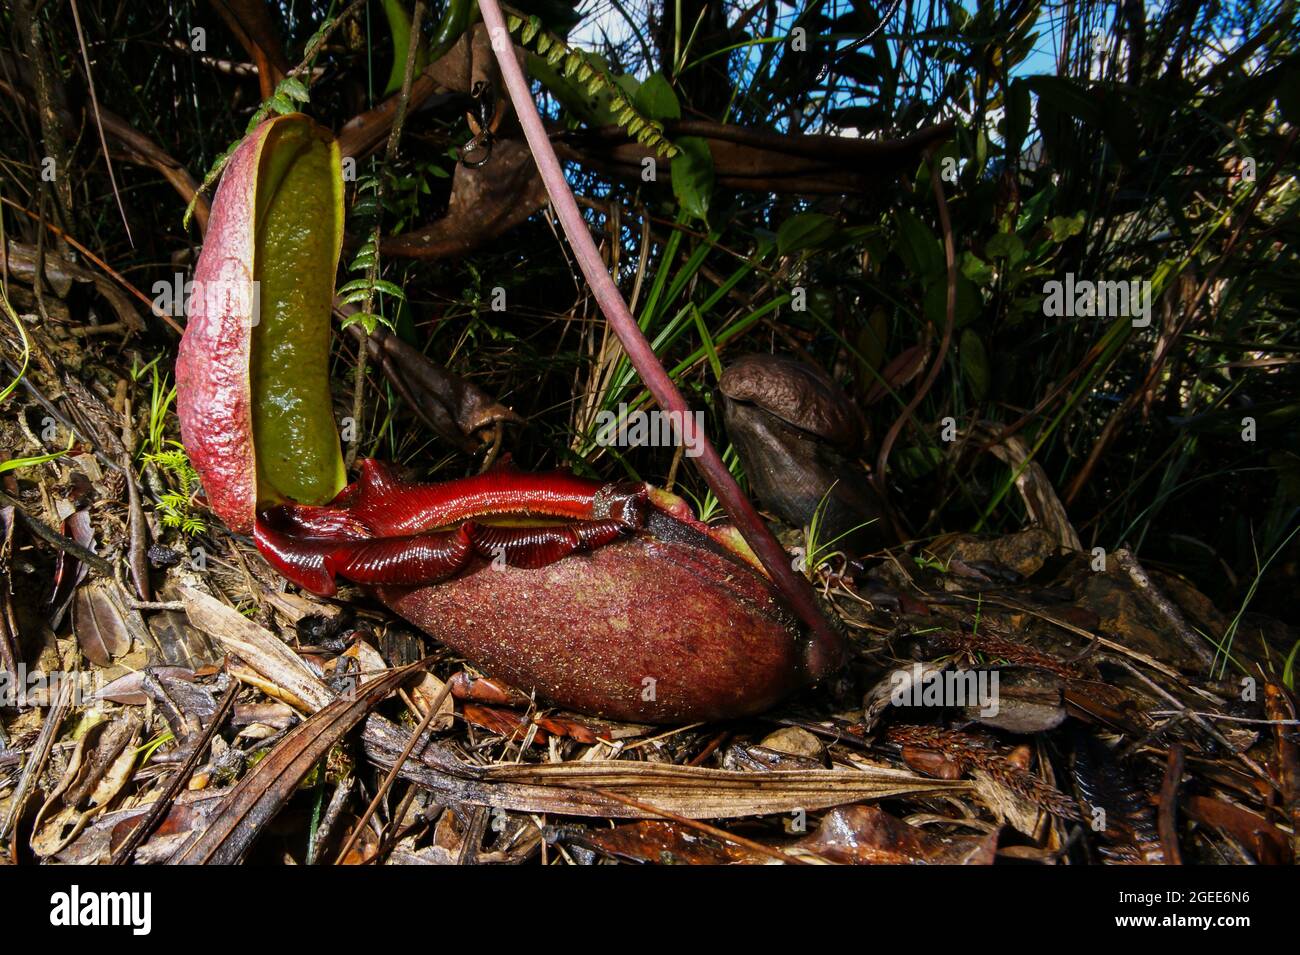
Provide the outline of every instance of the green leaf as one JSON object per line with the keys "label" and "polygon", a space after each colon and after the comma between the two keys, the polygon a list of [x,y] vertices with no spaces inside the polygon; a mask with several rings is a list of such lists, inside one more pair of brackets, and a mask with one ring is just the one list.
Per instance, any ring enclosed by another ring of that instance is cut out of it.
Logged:
{"label": "green leaf", "polygon": [[993,282],[994,272],[991,265],[968,250],[964,250],[961,255],[959,261],[959,268],[963,276],[977,285],[984,286]]}
{"label": "green leaf", "polygon": [[705,350],[710,366],[714,373],[715,379],[720,380],[723,373],[723,368],[717,352],[713,338],[706,325],[698,307],[692,302],[689,307],[695,325],[700,336],[702,345]]}
{"label": "green leaf", "polygon": [[[956,329],[964,327],[977,317],[982,308],[983,301],[977,287],[968,279],[959,273],[957,278],[954,320]],[[936,328],[942,328],[946,321],[947,286],[946,279],[937,279],[928,284],[925,292],[923,308],[926,317]]]}
{"label": "green leaf", "polygon": [[277,86],[277,91],[283,93],[292,99],[298,102],[309,102],[310,96],[308,89],[297,77],[287,77]]}
{"label": "green leaf", "polygon": [[1043,221],[1055,197],[1056,191],[1054,186],[1049,184],[1032,196],[1023,204],[1016,227],[1017,233],[1026,234],[1037,229],[1038,225]]}
{"label": "green leaf", "polygon": [[659,121],[680,119],[681,115],[680,107],[677,97],[670,84],[662,74],[656,72],[642,82],[635,96],[634,103],[636,110],[646,117]]}
{"label": "green leaf", "polygon": [[1059,243],[1066,241],[1069,237],[1082,234],[1086,214],[1082,211],[1071,217],[1057,216],[1047,221],[1046,225],[1050,231],[1053,243]]}
{"label": "green leaf", "polygon": [[1014,263],[1024,256],[1024,245],[1021,239],[1013,233],[1000,232],[991,237],[985,244],[985,254],[991,258],[1001,258],[1008,259]]}
{"label": "green leaf", "polygon": [[[877,305],[870,314],[865,325],[859,332],[855,348],[861,357],[861,364],[867,369],[879,370],[884,362],[886,347],[889,340],[888,315],[882,306]],[[862,377],[865,382],[874,380],[870,373],[864,373]]]}
{"label": "green leaf", "polygon": [[346,283],[335,291],[337,295],[345,295],[357,290],[367,290],[371,287],[367,278],[357,278]]}
{"label": "green leaf", "polygon": [[936,276],[944,270],[943,256],[938,240],[926,225],[913,214],[905,210],[901,210],[896,213],[896,220],[900,234],[898,251],[908,269],[916,276],[923,279]]}
{"label": "green leaf", "polygon": [[777,235],[777,243],[779,254],[785,255],[806,249],[818,248],[833,236],[836,230],[836,221],[829,216],[821,213],[807,212],[788,217],[779,227]]}
{"label": "green leaf", "polygon": [[377,199],[373,195],[369,195],[355,201],[352,208],[352,213],[354,217],[363,218],[368,218],[378,213],[379,207]]}
{"label": "green leaf", "polygon": [[685,137],[678,141],[682,153],[671,163],[671,176],[674,195],[687,215],[707,222],[710,200],[714,185],[714,171],[712,157],[705,139],[697,137]]}
{"label": "green leaf", "polygon": [[[389,26],[392,43],[392,64],[389,77],[384,88],[384,95],[388,96],[398,91],[403,84],[410,41],[411,21],[403,0],[383,0],[383,10]],[[428,53],[423,37],[417,41],[415,70],[417,74],[427,65]]]}
{"label": "green leaf", "polygon": [[389,281],[376,279],[374,283],[374,288],[378,291],[398,299],[405,300],[405,293],[400,287]]}
{"label": "green leaf", "polygon": [[1037,94],[1041,102],[1092,125],[1101,125],[1101,110],[1096,97],[1089,92],[1080,82],[1069,78],[1046,75],[1029,76],[1025,81],[1031,91]]}
{"label": "green leaf", "polygon": [[923,477],[934,471],[942,461],[942,454],[937,448],[929,446],[913,446],[904,448],[897,452],[895,456],[901,473],[910,480],[915,480]]}
{"label": "green leaf", "polygon": [[339,300],[341,304],[352,304],[362,302],[368,298],[369,294],[368,288],[362,288],[345,295],[341,295]]}
{"label": "green leaf", "polygon": [[10,459],[0,463],[0,474],[13,470],[37,465],[55,460],[69,453],[73,448],[75,439],[73,435],[69,435],[69,448],[60,451],[34,456]]}
{"label": "green leaf", "polygon": [[828,323],[834,318],[837,301],[834,291],[826,286],[815,286],[808,289],[806,302],[808,313],[823,323]]}

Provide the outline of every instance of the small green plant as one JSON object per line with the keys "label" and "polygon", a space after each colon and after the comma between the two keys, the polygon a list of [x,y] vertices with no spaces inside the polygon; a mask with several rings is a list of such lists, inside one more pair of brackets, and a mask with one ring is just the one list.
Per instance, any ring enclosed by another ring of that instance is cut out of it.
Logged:
{"label": "small green plant", "polygon": [[815,580],[819,574],[820,568],[836,557],[844,557],[843,552],[835,548],[839,541],[874,522],[874,518],[840,533],[833,538],[823,543],[821,539],[824,528],[825,512],[835,486],[834,482],[822,496],[805,531],[805,556],[803,562],[803,571],[810,581]]}
{"label": "small green plant", "polygon": [[[1216,648],[1216,656],[1221,653],[1223,658],[1219,665],[1219,679],[1223,678],[1228,664],[1231,660],[1230,653],[1235,638],[1245,613],[1256,595],[1266,571],[1276,558],[1282,553],[1290,542],[1300,531],[1300,526],[1296,526],[1261,564],[1256,554],[1257,570],[1236,614],[1227,628],[1222,641]],[[1294,647],[1287,661],[1287,667],[1291,666],[1294,660],[1295,652]]]}
{"label": "small green plant", "polygon": [[365,229],[365,238],[348,268],[349,272],[360,275],[339,287],[337,294],[340,304],[360,304],[361,310],[344,318],[343,327],[360,322],[368,334],[373,333],[379,323],[393,329],[394,322],[383,314],[382,307],[377,314],[374,310],[374,301],[377,294],[390,296],[400,303],[406,299],[402,289],[394,283],[379,278],[380,263],[379,244],[381,213],[384,191],[376,174],[360,177],[357,186],[357,198],[351,210],[353,221]]}
{"label": "small green plant", "polygon": [[141,765],[147,763],[154,753],[163,746],[174,741],[175,737],[170,731],[165,731],[155,735],[136,750]]}
{"label": "small green plant", "polygon": [[[690,498],[700,521],[706,524],[716,517],[720,509],[720,502],[716,496],[711,490],[706,493],[702,500],[683,487],[681,493]],[[729,444],[723,454],[722,459],[727,468],[744,489],[745,483],[743,467],[734,446]]]}
{"label": "small green plant", "polygon": [[37,465],[58,459],[71,451],[74,443],[74,437],[70,435],[68,448],[51,453],[21,458],[14,458],[0,463],[0,474],[13,470]]}
{"label": "small green plant", "polygon": [[1296,688],[1295,673],[1295,665],[1297,657],[1297,652],[1300,651],[1300,639],[1293,646],[1285,661],[1282,676],[1282,682],[1289,691],[1294,692]]}
{"label": "small green plant", "polygon": [[930,569],[942,573],[948,573],[949,560],[941,560],[932,554],[925,552],[918,555],[914,555],[912,559],[919,569]]}
{"label": "small green plant", "polygon": [[169,490],[161,496],[159,503],[164,527],[177,529],[186,537],[206,532],[206,525],[193,511],[193,497],[199,487],[199,478],[182,448],[178,447],[145,455],[145,460],[155,465],[173,478],[177,486],[176,490]]}
{"label": "small green plant", "polygon": [[18,373],[13,380],[0,391],[0,402],[5,401],[18,386],[26,374],[31,352],[30,344],[25,327],[4,292],[4,288],[0,285],[0,306],[16,328],[22,343],[22,361]]}
{"label": "small green plant", "polygon": [[165,436],[168,417],[175,402],[177,394],[176,387],[169,384],[169,376],[159,374],[156,358],[146,366],[150,371],[152,377],[149,408],[148,432],[140,451],[141,456],[147,460],[152,455],[164,453],[167,440]]}

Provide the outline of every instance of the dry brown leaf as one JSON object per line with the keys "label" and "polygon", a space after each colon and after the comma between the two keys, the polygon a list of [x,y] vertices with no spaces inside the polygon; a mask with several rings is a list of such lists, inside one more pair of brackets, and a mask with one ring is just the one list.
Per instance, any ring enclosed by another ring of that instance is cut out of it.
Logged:
{"label": "dry brown leaf", "polygon": [[278,746],[234,786],[209,824],[169,859],[170,864],[233,864],[242,859],[260,831],[276,814],[319,760],[374,707],[405,681],[430,662],[426,660],[391,671],[359,688],[355,694],[336,699],[290,731]]}
{"label": "dry brown leaf", "polygon": [[876,807],[856,805],[838,808],[827,814],[815,833],[798,842],[798,847],[827,860],[848,864],[937,864],[992,865],[996,853],[997,831],[981,837],[940,835],[906,823]]}
{"label": "dry brown leaf", "polygon": [[137,756],[135,746],[141,726],[141,719],[133,713],[127,713],[115,721],[97,723],[78,739],[65,773],[38,813],[30,843],[33,852],[43,859],[61,851],[75,839],[92,819],[103,811],[130,778]]}

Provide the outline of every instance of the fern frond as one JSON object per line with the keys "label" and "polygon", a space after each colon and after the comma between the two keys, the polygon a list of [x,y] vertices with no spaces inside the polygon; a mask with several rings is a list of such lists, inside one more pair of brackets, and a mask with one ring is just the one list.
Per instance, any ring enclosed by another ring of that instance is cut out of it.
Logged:
{"label": "fern frond", "polygon": [[510,13],[506,19],[510,33],[517,33],[520,44],[529,47],[551,67],[556,67],[563,60],[563,65],[560,69],[563,76],[585,86],[587,95],[592,96],[603,91],[611,97],[610,107],[618,125],[627,130],[629,136],[666,158],[674,158],[681,150],[663,135],[663,127],[641,114],[626,93],[585,51],[571,47],[561,38],[543,28],[540,18],[534,15],[525,20],[518,13]]}

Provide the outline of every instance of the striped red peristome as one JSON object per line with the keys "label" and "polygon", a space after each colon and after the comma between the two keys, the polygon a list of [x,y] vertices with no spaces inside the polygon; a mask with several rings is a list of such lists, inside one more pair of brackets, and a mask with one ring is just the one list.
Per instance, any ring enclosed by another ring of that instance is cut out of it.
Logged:
{"label": "striped red peristome", "polygon": [[[644,526],[647,492],[645,484],[595,482],[561,472],[537,474],[501,469],[465,479],[423,484],[400,482],[385,464],[368,458],[361,463],[361,476],[326,506],[279,504],[258,514],[253,534],[260,552],[281,575],[317,595],[332,596],[339,578],[363,585],[416,586],[441,582],[467,568],[476,558],[520,568],[539,568],[568,556],[602,547]],[[553,523],[504,525],[483,522],[489,518],[542,519]]]}

